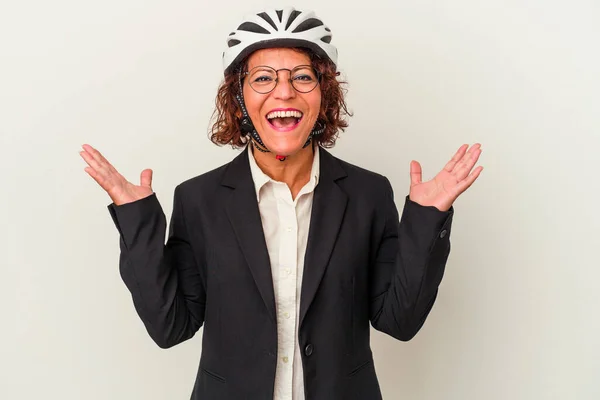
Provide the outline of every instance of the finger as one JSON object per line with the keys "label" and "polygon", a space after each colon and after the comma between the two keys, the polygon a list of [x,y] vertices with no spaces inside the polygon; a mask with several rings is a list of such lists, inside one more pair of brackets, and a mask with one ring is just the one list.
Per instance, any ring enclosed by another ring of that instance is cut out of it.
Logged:
{"label": "finger", "polygon": [[410,164],[410,174],[411,186],[419,184],[422,182],[422,169],[420,165],[417,161],[413,160]]}
{"label": "finger", "polygon": [[[85,171],[101,186],[104,190],[108,191],[109,186],[108,181],[104,175],[100,171],[100,170],[93,167],[92,164],[96,164],[94,160],[90,161],[86,160],[90,166],[84,168]],[[86,155],[82,154],[82,157],[87,158],[91,157],[90,155]]]}
{"label": "finger", "polygon": [[469,174],[479,158],[482,151],[480,148],[475,148],[473,151],[469,152],[457,166],[454,174],[459,181],[463,180]]}
{"label": "finger", "polygon": [[476,143],[467,150],[469,151],[464,152],[459,160],[454,164],[453,168],[450,172],[455,175],[459,172],[463,172],[464,164],[469,160],[473,153],[475,151],[480,148],[480,144]]}
{"label": "finger", "polygon": [[475,181],[479,176],[483,170],[483,166],[479,166],[467,177],[461,181],[457,184],[456,188],[459,193],[459,194],[463,192],[469,188]]}
{"label": "finger", "polygon": [[467,144],[463,144],[457,151],[450,161],[445,165],[444,169],[449,172],[452,172],[455,166],[461,159],[465,153],[468,146]]}
{"label": "finger", "polygon": [[104,165],[99,164],[97,160],[87,151],[81,151],[80,154],[85,161],[89,165],[90,171],[86,169],[86,171],[104,190],[109,191],[111,187],[116,185],[115,176],[112,172],[107,169]]}
{"label": "finger", "polygon": [[141,186],[143,186],[151,188],[151,187],[153,172],[151,169],[146,169],[141,172],[140,181]]}
{"label": "finger", "polygon": [[98,176],[95,170],[89,166],[84,168],[85,172],[87,172],[92,178],[98,182]]}
{"label": "finger", "polygon": [[462,154],[462,156],[454,166],[454,169],[450,172],[454,172],[460,168],[462,168],[462,164],[468,160],[474,152],[482,146],[478,143],[477,143],[470,147],[469,150]]}
{"label": "finger", "polygon": [[93,168],[88,166],[83,169],[106,191],[107,190],[106,183],[105,179],[100,175]]}
{"label": "finger", "polygon": [[84,150],[79,152],[80,156],[85,160],[87,164],[97,172],[101,170],[103,168],[102,167],[98,162],[92,155],[90,152]]}
{"label": "finger", "polygon": [[87,144],[82,145],[82,146],[86,152],[88,152],[98,164],[99,165],[106,169],[107,171],[116,172],[116,170],[112,165],[98,150]]}

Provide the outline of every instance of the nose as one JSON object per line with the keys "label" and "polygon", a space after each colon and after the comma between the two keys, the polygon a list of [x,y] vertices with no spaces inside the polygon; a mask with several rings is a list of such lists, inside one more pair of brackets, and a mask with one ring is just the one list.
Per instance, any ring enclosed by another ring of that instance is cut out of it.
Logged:
{"label": "nose", "polygon": [[273,91],[273,96],[278,99],[284,100],[289,99],[295,97],[296,92],[292,85],[290,80],[288,74],[284,72],[279,74],[277,83],[275,88]]}

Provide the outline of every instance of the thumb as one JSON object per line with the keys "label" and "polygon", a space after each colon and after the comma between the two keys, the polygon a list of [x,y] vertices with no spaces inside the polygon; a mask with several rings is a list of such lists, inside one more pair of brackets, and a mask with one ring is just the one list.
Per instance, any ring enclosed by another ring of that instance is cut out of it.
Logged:
{"label": "thumb", "polygon": [[419,184],[422,182],[422,172],[421,165],[416,160],[412,160],[410,164],[410,174],[411,186]]}
{"label": "thumb", "polygon": [[141,172],[140,181],[140,185],[144,187],[148,187],[151,188],[152,179],[153,171],[150,169],[146,169]]}

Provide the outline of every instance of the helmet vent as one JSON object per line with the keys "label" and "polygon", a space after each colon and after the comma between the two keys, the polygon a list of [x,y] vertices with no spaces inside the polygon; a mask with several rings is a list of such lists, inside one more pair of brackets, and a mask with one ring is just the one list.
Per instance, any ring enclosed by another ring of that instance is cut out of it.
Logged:
{"label": "helmet vent", "polygon": [[229,39],[227,43],[230,48],[242,42],[239,40],[233,39]]}
{"label": "helmet vent", "polygon": [[324,23],[320,20],[315,18],[311,18],[304,21],[291,32],[296,33],[306,31],[313,28],[324,25],[322,24]]}
{"label": "helmet vent", "polygon": [[268,14],[264,12],[260,12],[262,13],[256,14],[262,18],[272,26],[276,31],[278,30],[275,24]]}
{"label": "helmet vent", "polygon": [[301,12],[296,10],[294,10],[289,16],[285,29],[286,31],[292,23],[296,18],[297,16],[301,14]]}
{"label": "helmet vent", "polygon": [[322,41],[326,43],[330,43],[332,38],[332,36],[330,35],[326,36],[325,36],[320,39]]}
{"label": "helmet vent", "polygon": [[276,12],[278,16],[279,21],[281,24],[282,20],[283,10],[276,10]]}
{"label": "helmet vent", "polygon": [[236,29],[239,30],[252,32],[254,33],[269,34],[269,31],[257,24],[252,22],[244,22]]}

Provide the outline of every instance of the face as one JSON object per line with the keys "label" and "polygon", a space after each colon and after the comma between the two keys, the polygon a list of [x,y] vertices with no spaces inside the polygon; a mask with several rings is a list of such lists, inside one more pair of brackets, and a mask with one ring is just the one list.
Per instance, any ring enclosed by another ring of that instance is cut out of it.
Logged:
{"label": "face", "polygon": [[264,94],[259,93],[250,86],[250,82],[261,91],[259,85],[268,85],[268,73],[262,72],[261,66],[267,66],[277,70],[284,68],[292,70],[301,65],[311,65],[309,56],[296,50],[283,48],[256,50],[248,59],[247,70],[261,73],[244,76],[243,93],[247,110],[256,129],[267,148],[275,154],[289,156],[301,150],[314,126],[319,113],[321,102],[321,92],[319,84],[311,92],[305,93],[297,91],[288,79],[295,79],[297,87],[310,84],[306,83],[310,78],[301,70],[297,70],[291,78],[288,70],[279,71],[277,84],[271,92]]}

